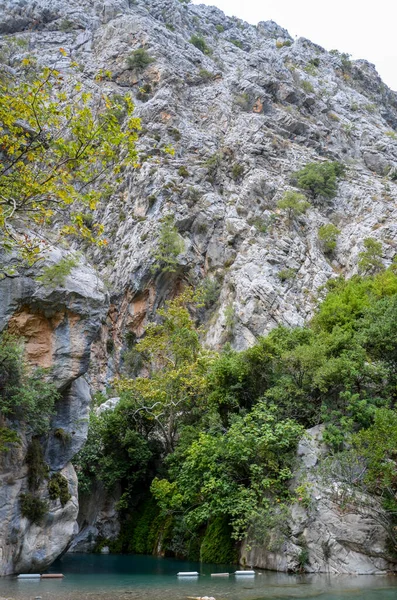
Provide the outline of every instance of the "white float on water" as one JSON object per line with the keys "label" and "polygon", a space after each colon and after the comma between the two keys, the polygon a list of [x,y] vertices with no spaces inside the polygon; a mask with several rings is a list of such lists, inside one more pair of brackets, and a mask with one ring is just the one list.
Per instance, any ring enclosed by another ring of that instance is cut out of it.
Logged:
{"label": "white float on water", "polygon": [[243,571],[236,571],[234,574],[237,576],[255,576],[255,571],[253,570],[245,570]]}
{"label": "white float on water", "polygon": [[178,578],[179,576],[186,577],[198,577],[199,575],[199,573],[197,572],[178,572],[177,574]]}
{"label": "white float on water", "polygon": [[65,576],[62,574],[21,574],[16,577],[19,579],[61,579]]}
{"label": "white float on water", "polygon": [[211,573],[211,577],[229,577],[230,573]]}

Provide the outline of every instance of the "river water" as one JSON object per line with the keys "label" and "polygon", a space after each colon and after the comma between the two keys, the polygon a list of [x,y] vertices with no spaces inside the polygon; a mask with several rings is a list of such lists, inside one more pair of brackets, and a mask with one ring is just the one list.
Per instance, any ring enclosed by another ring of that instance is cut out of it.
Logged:
{"label": "river water", "polygon": [[[210,565],[148,556],[67,554],[52,566],[49,572],[65,574],[64,580],[19,580],[7,578],[0,579],[0,599],[31,600],[37,599],[46,600],[187,600],[194,597],[210,596],[218,600],[293,600],[297,599],[326,600],[397,600],[397,576],[359,576],[291,575],[269,572],[259,572],[253,577],[211,578],[211,573],[227,572],[232,573],[238,568],[230,565]],[[201,575],[195,579],[185,579],[176,577],[177,571],[198,571]]]}

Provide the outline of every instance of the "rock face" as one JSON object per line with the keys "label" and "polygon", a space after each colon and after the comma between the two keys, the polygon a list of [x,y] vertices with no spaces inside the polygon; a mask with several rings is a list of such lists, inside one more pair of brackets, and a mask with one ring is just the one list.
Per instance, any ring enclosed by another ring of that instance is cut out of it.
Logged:
{"label": "rock face", "polygon": [[396,569],[396,562],[388,554],[387,533],[376,516],[380,511],[377,501],[365,494],[355,495],[354,500],[342,498],[340,483],[335,481],[328,485],[320,484],[316,470],[320,459],[327,452],[322,442],[322,425],[308,430],[308,436],[299,444],[298,451],[299,462],[296,473],[297,480],[305,479],[308,495],[304,503],[298,502],[290,507],[289,535],[279,540],[277,531],[270,533],[268,547],[250,542],[251,550],[244,544],[241,555],[241,561],[246,564],[261,568],[279,571],[302,571],[312,573],[333,573],[376,574],[385,573]]}
{"label": "rock face", "polygon": [[[38,1],[22,8],[17,0],[3,0],[0,6],[0,31],[24,38],[41,62],[65,69],[71,59],[81,63],[84,79],[93,90],[132,95],[143,126],[139,141],[140,167],[125,170],[120,188],[98,209],[98,218],[104,222],[109,243],[106,252],[94,252],[92,257],[113,289],[111,310],[93,354],[97,359],[89,372],[95,386],[102,387],[119,370],[126,330],[138,335],[159,304],[176,291],[181,279],[197,285],[203,278],[218,288],[204,319],[209,324],[208,341],[213,347],[227,340],[241,350],[279,323],[301,326],[312,313],[320,285],[340,274],[349,276],[357,272],[357,258],[367,236],[382,241],[384,264],[391,263],[397,242],[397,95],[383,84],[373,66],[364,60],[352,61],[343,53],[329,52],[305,39],[293,40],[287,31],[270,21],[251,26],[236,18],[230,18],[214,7],[187,5],[176,0]],[[310,161],[339,160],[348,168],[334,199],[312,198],[308,213],[290,221],[276,206],[279,199],[296,185],[292,174]],[[161,217],[172,212],[185,248],[178,258],[179,267],[174,274],[152,273],[153,251],[158,241]],[[340,231],[335,252],[327,254],[318,238],[319,226],[332,222]],[[143,48],[152,60],[146,67],[133,68],[133,51]],[[112,74],[94,81],[96,74],[107,71]]]}
{"label": "rock face", "polygon": [[[77,524],[78,506],[76,473],[70,461],[86,440],[88,424],[89,386],[83,376],[88,368],[91,344],[100,326],[107,309],[107,301],[102,284],[93,270],[83,264],[75,269],[61,286],[49,288],[41,285],[35,278],[38,274],[36,269],[26,269],[0,281],[0,327],[25,338],[25,355],[30,365],[49,368],[53,380],[61,392],[61,397],[56,406],[49,435],[40,440],[50,474],[59,473],[66,478],[71,498],[63,507],[60,500],[49,499],[46,479],[42,482],[37,492],[39,498],[48,502],[48,511],[39,527],[20,514],[20,494],[28,491],[27,477],[28,471],[25,459],[30,437],[24,428],[19,429],[21,444],[2,456],[0,468],[0,575],[44,570],[65,550],[78,529]],[[61,256],[59,250],[52,250],[46,257],[47,263],[56,262]],[[10,261],[10,256],[5,256],[2,261]]]}
{"label": "rock face", "polygon": [[93,550],[97,542],[102,539],[112,540],[116,540],[120,532],[120,525],[116,508],[117,501],[120,499],[120,490],[115,490],[112,495],[107,492],[101,482],[95,482],[89,496],[80,499],[80,503],[78,519],[78,533],[74,538],[68,551],[71,552],[89,552]]}

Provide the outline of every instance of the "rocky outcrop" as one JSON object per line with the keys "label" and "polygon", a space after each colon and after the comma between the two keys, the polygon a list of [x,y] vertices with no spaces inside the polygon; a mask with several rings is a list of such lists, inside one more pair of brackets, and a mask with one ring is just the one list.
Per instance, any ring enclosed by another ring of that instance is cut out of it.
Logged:
{"label": "rocky outcrop", "polygon": [[114,490],[113,494],[108,492],[100,481],[95,481],[89,495],[80,498],[80,505],[78,519],[78,532],[71,544],[68,552],[92,552],[99,540],[116,540],[120,533],[120,524],[116,507],[121,494],[119,490]]}
{"label": "rocky outcrop", "polygon": [[[20,496],[28,491],[27,475],[28,469],[25,460],[28,445],[30,441],[29,428],[21,423],[18,431],[21,443],[2,456],[0,468],[0,575],[22,572],[43,571],[66,549],[77,530],[78,501],[76,473],[70,461],[82,446],[86,438],[88,425],[88,407],[90,399],[90,390],[84,375],[89,366],[90,346],[98,331],[107,309],[107,301],[103,286],[93,269],[82,263],[58,286],[44,286],[36,278],[40,271],[36,268],[20,268],[15,273],[0,280],[0,327],[25,339],[25,355],[29,365],[49,368],[49,376],[61,392],[61,396],[56,406],[49,435],[42,437],[40,441],[49,470],[49,476],[53,473],[60,473],[67,481],[70,498],[63,506],[59,499],[50,500],[46,478],[40,485],[36,496],[48,503],[48,510],[40,525],[36,525],[20,514]],[[55,249],[46,253],[45,261],[47,265],[60,260],[62,253]],[[13,257],[3,256],[3,262],[13,263]]]}
{"label": "rocky outcrop", "polygon": [[304,498],[298,498],[296,503],[290,507],[288,522],[289,536],[281,535],[278,529],[270,532],[266,545],[256,543],[253,539],[242,545],[241,563],[265,569],[288,572],[372,574],[386,573],[395,570],[397,566],[388,549],[387,519],[379,505],[377,500],[362,492],[355,492],[354,495],[346,494],[346,488],[342,488],[342,483],[336,479],[327,484],[319,476],[317,468],[326,451],[322,438],[323,426],[317,426],[307,432],[307,436],[299,443],[298,456],[299,461],[295,475],[296,482],[304,482]]}

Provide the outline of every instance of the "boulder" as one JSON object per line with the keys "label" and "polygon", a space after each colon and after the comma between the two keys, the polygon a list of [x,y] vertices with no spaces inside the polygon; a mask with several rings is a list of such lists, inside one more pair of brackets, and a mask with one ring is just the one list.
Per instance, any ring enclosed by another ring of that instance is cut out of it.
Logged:
{"label": "boulder", "polygon": [[297,447],[298,464],[294,474],[295,484],[305,482],[307,497],[299,499],[289,507],[288,525],[289,535],[280,535],[279,530],[270,531],[266,545],[262,545],[250,539],[242,547],[240,560],[244,564],[259,568],[288,572],[364,574],[369,575],[386,573],[397,569],[397,562],[389,552],[387,531],[384,525],[387,519],[376,518],[383,513],[377,499],[359,491],[347,499],[342,494],[341,484],[337,480],[324,482],[316,469],[327,451],[322,441],[323,426],[317,426],[309,430]]}

